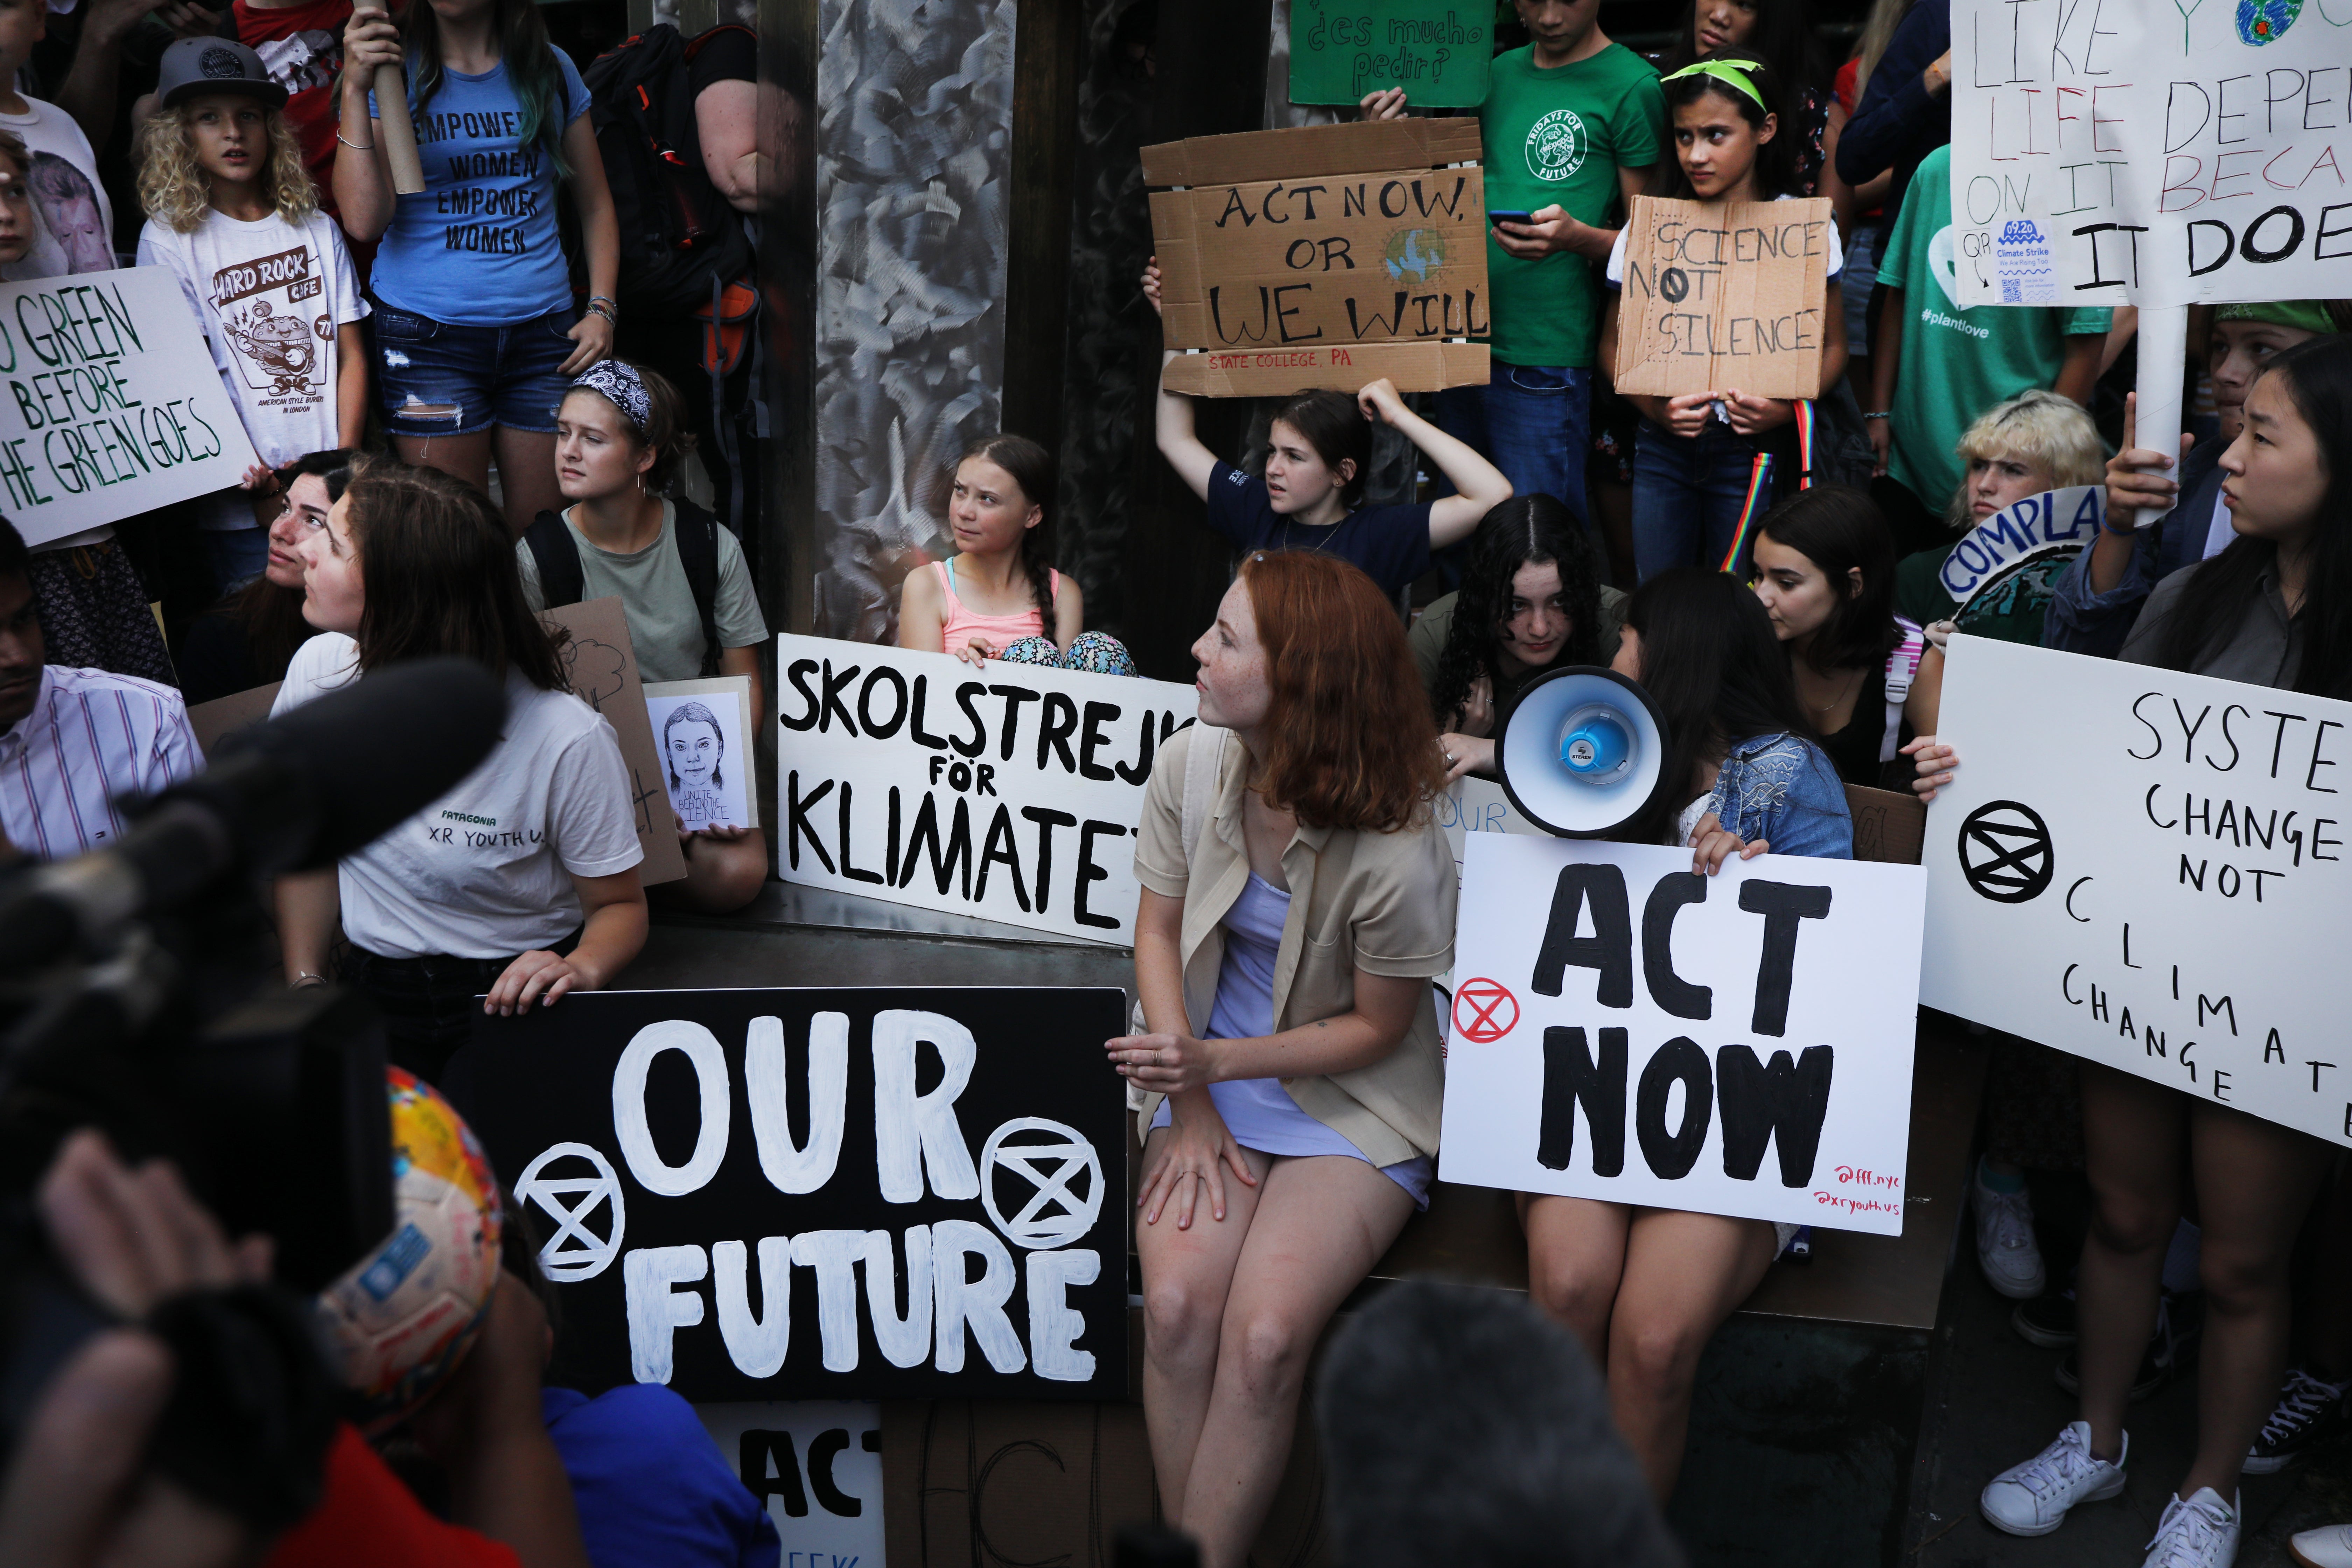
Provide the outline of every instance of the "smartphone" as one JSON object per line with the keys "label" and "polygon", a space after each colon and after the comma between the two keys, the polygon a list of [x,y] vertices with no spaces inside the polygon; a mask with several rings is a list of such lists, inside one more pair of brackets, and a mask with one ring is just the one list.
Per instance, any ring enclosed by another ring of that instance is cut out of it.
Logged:
{"label": "smartphone", "polygon": [[1531,224],[1534,220],[1532,213],[1525,210],[1490,210],[1487,214],[1490,225],[1502,222],[1508,222],[1516,224]]}

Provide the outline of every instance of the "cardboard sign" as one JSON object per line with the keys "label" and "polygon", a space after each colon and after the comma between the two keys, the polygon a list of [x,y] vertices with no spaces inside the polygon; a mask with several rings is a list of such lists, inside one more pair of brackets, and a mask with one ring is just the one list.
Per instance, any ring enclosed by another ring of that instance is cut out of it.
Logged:
{"label": "cardboard sign", "polygon": [[881,1405],[877,1402],[814,1401],[702,1404],[695,1411],[721,1455],[752,1494],[762,1500],[781,1539],[782,1556],[778,1568],[885,1568],[885,1529]]}
{"label": "cardboard sign", "polygon": [[1964,609],[1975,599],[2037,561],[2078,554],[2095,542],[2105,519],[2105,486],[2092,485],[2043,492],[2011,504],[1978,523],[1951,550],[1938,570],[1938,583]]}
{"label": "cardboard sign", "polygon": [[1125,1031],[1125,994],[1114,988],[732,990],[583,994],[520,1017],[480,1017],[446,1086],[522,1205],[535,1208],[546,1236],[540,1265],[562,1290],[564,1332],[551,1382],[593,1390],[627,1381],[667,1384],[690,1400],[1118,1397],[1126,1386],[1124,1096],[1101,1042]]}
{"label": "cardboard sign", "polygon": [[1727,862],[1717,877],[1694,876],[1688,849],[1471,833],[1466,839],[1439,1174],[1449,1182],[1894,1235],[1902,1224],[1924,882],[1918,868],[1771,855]]}
{"label": "cardboard sign", "polygon": [[226,736],[268,719],[282,680],[189,707],[186,713],[200,751],[208,758],[217,742]]}
{"label": "cardboard sign", "polygon": [[990,660],[982,669],[947,656],[790,635],[779,637],[778,859],[782,880],[1127,945],[1140,890],[1132,872],[1135,832],[1157,747],[1195,717],[1196,691],[1190,686]]}
{"label": "cardboard sign", "polygon": [[2352,29],[2315,0],[2240,0],[2239,4],[2105,7],[2066,0],[1956,0],[1952,6],[1952,235],[1961,304],[2172,304],[2341,296],[2352,249],[2352,131],[2346,115],[2347,82],[2352,79]]}
{"label": "cardboard sign", "polygon": [[2352,1143],[2352,1069],[2333,981],[2343,966],[2344,912],[2352,903],[2345,841],[2352,838],[2352,703],[1963,636],[1949,647],[1941,732],[1962,758],[1954,780],[1928,807],[1929,942],[1920,993],[1923,1003],[2340,1143]]}
{"label": "cardboard sign", "polygon": [[698,832],[709,827],[756,827],[757,777],[749,675],[646,684],[647,718],[660,749],[671,805],[685,831]]}
{"label": "cardboard sign", "polygon": [[1637,197],[1627,220],[1623,281],[1619,299],[1615,383],[1620,393],[1669,396],[1736,389],[1778,398],[1812,398],[1820,393],[1828,268],[1832,247],[1832,207],[1827,199],[1719,203]]}
{"label": "cardboard sign", "polygon": [[1240,133],[1144,147],[1145,180],[1155,188],[1150,197],[1154,243],[1162,276],[1163,336],[1167,347],[1186,351],[1163,371],[1171,391],[1213,395],[1284,394],[1318,385],[1352,391],[1384,375],[1406,392],[1486,382],[1488,350],[1467,340],[1490,331],[1486,218],[1476,120],[1405,120]]}
{"label": "cardboard sign", "polygon": [[239,483],[257,459],[177,280],[166,268],[142,268],[0,284],[0,506],[31,546]]}
{"label": "cardboard sign", "polygon": [[1415,107],[1475,107],[1486,96],[1493,46],[1487,30],[1493,11],[1459,0],[1295,0],[1290,8],[1289,99],[1293,103],[1355,106],[1370,92],[1402,86]]}
{"label": "cardboard sign", "polygon": [[629,776],[632,808],[644,858],[638,868],[642,884],[650,886],[684,878],[686,866],[664,781],[664,775],[621,599],[612,596],[545,610],[541,617],[571,632],[559,652],[574,694],[597,710],[613,725]]}

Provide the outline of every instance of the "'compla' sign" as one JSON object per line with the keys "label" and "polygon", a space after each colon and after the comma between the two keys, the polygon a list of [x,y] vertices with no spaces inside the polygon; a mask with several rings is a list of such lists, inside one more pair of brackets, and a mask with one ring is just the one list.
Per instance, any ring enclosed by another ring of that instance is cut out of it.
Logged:
{"label": "'compla' sign", "polygon": [[541,1265],[564,1293],[563,1374],[588,1387],[629,1381],[669,1384],[692,1399],[1118,1396],[1125,1367],[1123,1092],[1101,1058],[1101,1041],[1125,1030],[1124,995],[1117,988],[751,990],[596,994],[512,1019],[485,1018],[451,1070],[449,1088],[541,1235]]}

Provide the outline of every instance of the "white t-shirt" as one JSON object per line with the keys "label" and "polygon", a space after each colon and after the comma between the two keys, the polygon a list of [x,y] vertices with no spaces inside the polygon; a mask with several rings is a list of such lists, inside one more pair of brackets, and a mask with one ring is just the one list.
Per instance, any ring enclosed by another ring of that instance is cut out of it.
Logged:
{"label": "white t-shirt", "polygon": [[14,282],[117,268],[118,261],[112,247],[112,213],[110,200],[97,174],[94,153],[83,132],[65,111],[50,103],[26,96],[27,114],[0,113],[0,127],[15,132],[26,144],[32,162],[30,183],[38,231],[35,244],[23,260],[0,266],[0,277]]}
{"label": "white t-shirt", "polygon": [[[642,860],[619,744],[607,720],[569,693],[541,690],[515,673],[509,679],[509,711],[505,735],[483,763],[451,791],[338,866],[343,930],[354,946],[391,959],[438,954],[499,960],[556,944],[581,924],[583,914],[569,876],[609,876]],[[357,676],[357,645],[350,637],[331,633],[313,637],[295,654],[271,711],[281,713],[344,686]]]}
{"label": "white t-shirt", "polygon": [[[215,210],[194,233],[181,233],[152,217],[143,227],[137,248],[138,265],[162,267],[174,273],[208,342],[215,365],[261,461],[272,468],[339,446],[336,330],[369,314],[337,224],[319,211],[298,225],[274,214],[257,221],[238,221]],[[204,525],[217,529],[256,526],[247,493],[233,489],[213,498]]]}
{"label": "white t-shirt", "polygon": [[[1624,259],[1630,227],[1620,227],[1606,265],[1605,276],[1608,286],[1613,289],[1622,288]],[[1825,247],[1826,277],[1832,279],[1837,279],[1843,269],[1844,247],[1834,216],[1829,219]],[[1782,195],[1774,200],[1784,201],[1797,198]]]}

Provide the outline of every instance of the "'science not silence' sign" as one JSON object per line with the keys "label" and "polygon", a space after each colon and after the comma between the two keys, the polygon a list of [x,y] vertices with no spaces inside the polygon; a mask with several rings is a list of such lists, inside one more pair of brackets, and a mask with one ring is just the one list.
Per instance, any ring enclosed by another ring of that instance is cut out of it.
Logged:
{"label": "'science not silence' sign", "polygon": [[478,1019],[475,1040],[452,1065],[449,1090],[545,1235],[541,1264],[563,1290],[566,1323],[560,1373],[591,1389],[629,1380],[669,1384],[692,1400],[918,1397],[1115,1397],[1125,1384],[1123,1093],[1102,1064],[1101,1041],[1124,1031],[1125,996],[1116,988],[764,990],[583,994],[523,1017]]}

